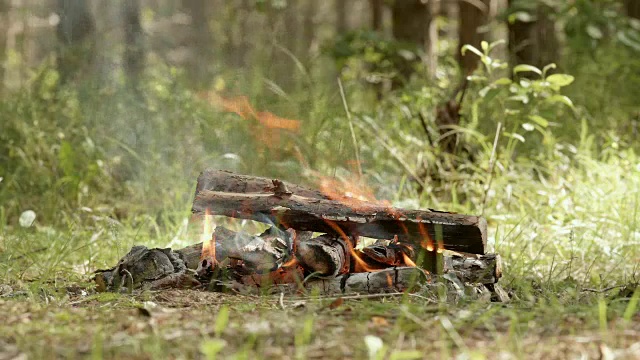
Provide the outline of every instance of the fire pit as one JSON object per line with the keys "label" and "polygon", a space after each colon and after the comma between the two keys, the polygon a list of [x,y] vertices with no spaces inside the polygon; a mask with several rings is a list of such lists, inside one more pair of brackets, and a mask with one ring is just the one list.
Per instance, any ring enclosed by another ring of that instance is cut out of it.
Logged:
{"label": "fire pit", "polygon": [[[492,290],[501,276],[501,261],[498,254],[485,254],[487,222],[481,217],[430,210],[408,210],[391,207],[387,204],[351,196],[339,191],[319,191],[275,179],[247,176],[219,170],[208,170],[199,175],[192,209],[194,221],[203,222],[203,242],[181,249],[149,249],[143,246],[134,246],[113,269],[96,271],[95,280],[102,291],[196,287],[222,291],[251,291],[297,293],[317,292],[324,294],[364,293],[368,294],[411,291],[444,277],[457,279],[461,283],[485,286]],[[255,220],[272,226],[261,234],[253,235],[234,231],[212,224],[212,215]]]}

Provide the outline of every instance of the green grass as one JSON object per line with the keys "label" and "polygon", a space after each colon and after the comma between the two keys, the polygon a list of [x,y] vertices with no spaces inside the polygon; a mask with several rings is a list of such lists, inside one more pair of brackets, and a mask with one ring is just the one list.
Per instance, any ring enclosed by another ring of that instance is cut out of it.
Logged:
{"label": "green grass", "polygon": [[[372,300],[347,300],[335,310],[328,307],[331,300],[303,299],[304,307],[293,307],[293,299],[287,299],[283,310],[276,296],[249,297],[191,291],[171,291],[134,295],[94,294],[89,279],[92,269],[111,266],[134,244],[180,247],[197,241],[185,232],[180,222],[160,226],[149,221],[110,222],[105,218],[91,218],[60,231],[36,222],[32,228],[4,227],[0,235],[2,283],[11,287],[11,292],[0,299],[0,321],[10,326],[1,326],[0,337],[9,348],[36,358],[69,357],[116,358],[126,356],[145,358],[213,357],[258,358],[288,357],[293,358],[367,358],[366,335],[382,339],[383,347],[375,357],[396,359],[430,357],[495,358],[496,354],[521,358],[561,358],[582,356],[597,357],[603,351],[629,349],[628,356],[637,356],[637,340],[640,333],[639,289],[640,235],[638,231],[640,178],[637,159],[630,153],[601,160],[582,155],[574,156],[572,165],[563,168],[555,163],[528,173],[515,163],[495,175],[485,211],[490,223],[491,250],[500,253],[505,261],[505,276],[500,282],[514,297],[509,304],[491,303],[481,298],[435,303],[419,298]],[[438,203],[440,208],[466,209],[479,199],[470,198],[464,203]],[[159,305],[148,318],[138,310],[148,300]],[[229,315],[219,315],[223,305]],[[539,173],[548,174],[542,182]]]}

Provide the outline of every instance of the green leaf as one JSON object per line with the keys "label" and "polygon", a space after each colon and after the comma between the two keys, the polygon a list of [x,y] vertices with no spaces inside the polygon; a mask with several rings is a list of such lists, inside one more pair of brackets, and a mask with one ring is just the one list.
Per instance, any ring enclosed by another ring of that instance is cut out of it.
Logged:
{"label": "green leaf", "polygon": [[515,95],[508,98],[508,100],[509,100],[521,102],[524,104],[528,104],[529,102],[529,97],[526,95]]}
{"label": "green leaf", "polygon": [[229,317],[229,308],[226,304],[219,309],[214,325],[214,333],[216,336],[220,336],[225,329],[228,323]]}
{"label": "green leaf", "polygon": [[534,18],[530,13],[523,11],[519,11],[509,15],[508,18],[509,23],[515,23],[516,19],[517,21],[526,22],[531,22],[535,19]]}
{"label": "green leaf", "polygon": [[470,45],[466,44],[467,45],[462,46],[461,50],[461,54],[464,55],[465,55],[466,51],[468,50],[481,57],[485,56],[484,55],[483,53],[476,48]]}
{"label": "green leaf", "polygon": [[549,121],[542,117],[538,115],[530,115],[529,118],[531,120],[539,125],[544,128],[548,127],[549,125]]}
{"label": "green leaf", "polygon": [[515,133],[504,132],[504,135],[511,138],[515,139],[523,143],[525,143],[525,139],[522,135]]}
{"label": "green leaf", "polygon": [[420,351],[416,350],[404,350],[402,351],[395,351],[390,355],[389,359],[392,360],[405,360],[422,359],[424,354]]}
{"label": "green leaf", "polygon": [[594,39],[598,40],[603,38],[603,33],[600,29],[600,28],[592,24],[590,24],[586,27],[586,31],[589,36]]}
{"label": "green leaf", "polygon": [[507,42],[503,39],[501,39],[491,43],[489,46],[489,51],[494,50],[492,49],[499,45],[505,44]]}
{"label": "green leaf", "polygon": [[536,67],[531,65],[523,64],[522,64],[515,66],[513,69],[513,73],[516,74],[522,72],[533,72],[537,74],[542,75],[542,71]]}
{"label": "green leaf", "polygon": [[572,102],[567,96],[561,95],[555,95],[551,97],[546,100],[549,101],[553,103],[555,103],[559,102],[564,104],[573,109],[574,109],[574,106]]}
{"label": "green leaf", "polygon": [[535,130],[535,126],[533,124],[529,123],[523,123],[522,125],[523,129],[527,131],[531,131]]}
{"label": "green leaf", "polygon": [[472,75],[468,75],[466,79],[471,82],[477,82],[486,81],[487,79],[487,77],[479,75],[475,75],[476,74]]}
{"label": "green leaf", "polygon": [[555,63],[550,63],[544,67],[542,71],[543,73],[542,77],[546,77],[547,72],[552,69],[556,69],[557,67]]}
{"label": "green leaf", "polygon": [[218,353],[226,346],[226,342],[221,339],[209,339],[211,340],[206,340],[202,342],[200,346],[200,350],[207,360],[212,360],[216,359]]}
{"label": "green leaf", "polygon": [[487,94],[488,92],[494,88],[492,85],[489,85],[479,90],[478,94],[482,97],[484,98]]}
{"label": "green leaf", "polygon": [[489,45],[487,41],[482,41],[481,44],[481,49],[486,53],[487,53],[489,49]]}
{"label": "green leaf", "polygon": [[504,77],[496,80],[491,84],[494,85],[510,85],[512,82],[512,80],[508,78]]}
{"label": "green leaf", "polygon": [[551,84],[560,87],[562,87],[570,85],[575,79],[572,75],[564,74],[553,74],[549,76],[545,79]]}
{"label": "green leaf", "polygon": [[629,302],[623,316],[623,317],[626,323],[630,322],[633,316],[638,310],[638,305],[640,301],[640,286],[637,286],[636,289]]}

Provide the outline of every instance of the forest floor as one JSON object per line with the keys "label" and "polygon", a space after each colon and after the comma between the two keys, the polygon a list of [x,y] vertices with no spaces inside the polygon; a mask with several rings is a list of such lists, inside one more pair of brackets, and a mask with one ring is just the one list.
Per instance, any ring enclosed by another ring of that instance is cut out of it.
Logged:
{"label": "forest floor", "polygon": [[[186,224],[187,207],[163,212],[164,216],[137,214],[117,221],[95,208],[66,213],[67,223],[53,227],[37,221],[28,228],[0,225],[0,359],[83,358],[138,358],[142,359],[181,358],[294,359],[314,358],[395,359],[445,358],[468,359],[640,359],[640,166],[633,158],[625,168],[619,161],[603,162],[587,159],[587,170],[569,168],[562,175],[543,183],[515,171],[492,181],[497,194],[488,197],[486,216],[489,224],[488,250],[502,255],[504,276],[499,283],[513,296],[509,303],[496,303],[482,297],[439,298],[423,291],[411,296],[371,299],[283,298],[276,296],[245,296],[192,290],[148,292],[130,294],[96,293],[90,277],[93,271],[112,267],[134,245],[180,248],[198,242],[199,235],[189,234]],[[458,203],[438,203],[438,208],[466,211]]]}
{"label": "forest floor", "polygon": [[[0,290],[0,359],[100,358],[132,358],[149,359],[172,358],[302,359],[306,358],[403,359],[438,358],[475,359],[515,359],[520,358],[563,359],[567,358],[626,359],[640,358],[640,294],[636,284],[591,288],[575,280],[549,275],[549,281],[538,282],[515,276],[519,265],[511,262],[501,283],[516,296],[509,303],[496,303],[487,298],[460,298],[456,301],[436,301],[432,294],[420,293],[415,296],[400,296],[377,299],[347,299],[302,297],[252,296],[216,293],[197,290],[173,290],[128,294],[96,293],[87,270],[113,261],[117,255],[92,263],[80,259],[92,259],[91,250],[98,237],[28,229],[2,234],[2,246],[11,261],[4,262]],[[122,233],[118,236],[132,236],[136,243],[153,244],[137,235]],[[68,267],[68,261],[83,264]],[[521,256],[523,264],[532,260]]]}
{"label": "forest floor", "polygon": [[382,346],[372,359],[454,358],[459,359],[504,359],[527,358],[552,359],[629,359],[640,358],[640,314],[635,314],[630,321],[623,320],[623,301],[605,310],[606,322],[599,321],[599,310],[587,303],[565,305],[541,302],[535,305],[521,303],[501,304],[479,301],[463,304],[435,304],[416,297],[375,300],[345,300],[338,307],[334,300],[286,299],[281,302],[278,297],[252,297],[187,290],[175,290],[134,295],[101,294],[82,296],[80,288],[69,287],[69,293],[61,296],[60,289],[51,284],[51,288],[41,287],[42,300],[29,299],[19,294],[0,300],[0,359],[95,358],[136,358],[140,359],[214,357],[247,359],[292,358],[367,358],[370,351]]}

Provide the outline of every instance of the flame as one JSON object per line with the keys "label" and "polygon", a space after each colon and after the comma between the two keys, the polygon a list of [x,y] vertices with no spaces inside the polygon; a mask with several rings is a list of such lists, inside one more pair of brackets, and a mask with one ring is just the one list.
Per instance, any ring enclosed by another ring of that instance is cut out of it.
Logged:
{"label": "flame", "polygon": [[393,280],[390,274],[387,273],[386,276],[387,284],[389,288],[392,288],[393,286]]}
{"label": "flame", "polygon": [[216,241],[215,236],[213,233],[215,226],[213,223],[213,217],[209,209],[207,208],[204,215],[203,224],[203,231],[201,237],[202,244],[201,260],[210,259],[212,264],[216,264]]}
{"label": "flame", "polygon": [[339,226],[335,222],[325,219],[325,221],[333,230],[337,232],[347,245],[349,252],[351,256],[355,261],[354,272],[367,272],[379,270],[370,266],[360,257],[358,253],[355,249],[353,244],[351,240]]}
{"label": "flame", "polygon": [[424,224],[421,220],[420,218],[417,219],[418,223],[418,228],[421,236],[421,240],[420,245],[425,249],[428,251],[433,251],[435,248],[433,239],[431,238],[426,229]]}
{"label": "flame", "polygon": [[298,265],[298,260],[294,257],[288,261],[281,266],[283,268],[291,267],[294,266]]}
{"label": "flame", "polygon": [[364,184],[360,182],[355,182],[341,181],[337,179],[326,177],[320,177],[319,188],[322,193],[332,200],[338,201],[346,205],[355,210],[367,211],[376,206],[389,207],[390,209],[390,203],[386,201],[381,201],[377,200],[370,189]]}
{"label": "flame", "polygon": [[268,111],[256,111],[250,102],[247,96],[224,97],[213,91],[199,93],[199,97],[204,99],[222,111],[234,113],[238,115],[245,120],[254,120],[258,123],[251,123],[250,130],[254,137],[261,143],[267,147],[272,149],[280,147],[280,131],[283,130],[294,132],[299,132],[302,123],[298,120],[282,118]]}
{"label": "flame", "polygon": [[407,266],[412,267],[417,267],[417,266],[406,253],[402,252],[403,260],[404,264]]}

